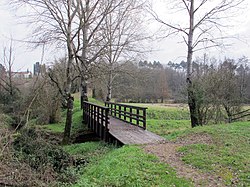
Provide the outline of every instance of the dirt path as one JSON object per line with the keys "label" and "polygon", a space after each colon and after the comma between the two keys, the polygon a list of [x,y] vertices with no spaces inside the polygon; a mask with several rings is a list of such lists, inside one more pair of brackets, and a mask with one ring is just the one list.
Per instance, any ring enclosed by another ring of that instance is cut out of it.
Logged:
{"label": "dirt path", "polygon": [[[208,173],[201,172],[201,171],[191,166],[184,163],[181,159],[181,155],[177,151],[178,148],[184,145],[196,143],[197,137],[189,137],[184,140],[179,140],[178,143],[172,143],[168,142],[159,144],[156,144],[144,145],[143,148],[146,152],[156,155],[162,161],[168,164],[176,170],[178,176],[183,177],[192,181],[194,185],[194,186],[211,187],[221,186],[225,186],[221,180],[221,179]],[[203,142],[204,143],[208,143],[212,140],[207,136],[201,136],[203,137],[198,137],[199,139],[199,143]]]}

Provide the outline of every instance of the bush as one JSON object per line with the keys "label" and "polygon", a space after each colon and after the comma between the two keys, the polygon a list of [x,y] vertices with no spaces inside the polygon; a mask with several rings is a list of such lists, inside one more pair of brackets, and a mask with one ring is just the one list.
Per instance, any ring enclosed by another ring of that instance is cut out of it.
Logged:
{"label": "bush", "polygon": [[2,128],[3,124],[5,126],[7,126],[13,123],[13,120],[9,115],[5,114],[1,114],[0,112],[0,123]]}
{"label": "bush", "polygon": [[60,147],[50,144],[44,141],[40,136],[35,129],[29,128],[30,129],[26,128],[22,130],[21,129],[19,136],[17,136],[13,143],[14,148],[17,152],[17,156],[20,160],[25,162],[27,163],[33,168],[37,170],[45,170],[48,166],[53,168],[54,171],[58,173],[64,172],[71,164],[73,161],[72,157],[67,153],[63,151]]}
{"label": "bush", "polygon": [[[7,143],[12,141],[10,125],[11,124],[13,123],[13,120],[9,115],[3,114],[0,113],[0,151],[1,153],[0,157],[1,157],[7,153],[6,150],[10,147],[5,145],[9,144]],[[3,150],[4,148],[4,152]]]}

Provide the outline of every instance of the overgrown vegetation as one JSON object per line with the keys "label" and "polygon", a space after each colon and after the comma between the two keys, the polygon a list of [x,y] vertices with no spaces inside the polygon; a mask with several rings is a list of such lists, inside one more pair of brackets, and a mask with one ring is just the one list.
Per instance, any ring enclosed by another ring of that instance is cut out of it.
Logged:
{"label": "overgrown vegetation", "polygon": [[75,177],[68,172],[68,168],[72,165],[73,161],[72,157],[55,144],[49,140],[53,139],[51,133],[49,138],[43,137],[44,133],[39,130],[32,128],[24,128],[20,131],[16,132],[9,126],[10,118],[5,115],[1,115],[0,127],[0,146],[1,150],[0,159],[0,184],[4,186],[42,186],[55,185],[57,181],[74,181]]}
{"label": "overgrown vegetation", "polygon": [[16,157],[21,161],[23,161],[30,165],[30,167],[36,170],[43,171],[48,167],[51,167],[55,172],[60,173],[64,172],[71,164],[72,160],[69,155],[64,152],[61,148],[55,145],[49,144],[51,143],[42,138],[39,134],[35,129],[31,128],[30,129],[24,128],[16,136],[13,143],[13,147],[16,151]]}

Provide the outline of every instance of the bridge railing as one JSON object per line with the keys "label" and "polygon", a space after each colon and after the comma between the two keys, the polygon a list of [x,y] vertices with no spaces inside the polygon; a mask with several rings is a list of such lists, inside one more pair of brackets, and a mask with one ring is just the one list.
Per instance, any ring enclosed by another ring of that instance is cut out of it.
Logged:
{"label": "bridge railing", "polygon": [[129,123],[133,125],[141,127],[144,129],[146,129],[146,107],[141,107],[128,105],[124,104],[120,104],[111,102],[105,102],[105,106],[109,108],[110,110],[110,115],[121,120]]}
{"label": "bridge railing", "polygon": [[109,123],[109,108],[107,107],[101,106],[91,103],[87,102],[83,102],[83,120],[88,126],[88,128],[95,132],[101,139],[107,142],[108,140],[109,131],[108,127]]}

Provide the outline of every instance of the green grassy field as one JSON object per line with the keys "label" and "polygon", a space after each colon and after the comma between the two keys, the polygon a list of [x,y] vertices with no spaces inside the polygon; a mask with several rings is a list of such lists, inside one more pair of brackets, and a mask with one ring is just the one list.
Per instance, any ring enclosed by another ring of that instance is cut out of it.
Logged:
{"label": "green grassy field", "polygon": [[148,108],[147,111],[147,128],[148,130],[166,138],[170,140],[175,138],[179,134],[183,131],[190,128],[190,121],[189,112],[187,106],[173,105],[167,105],[165,106],[161,104],[139,104],[140,106],[144,106]]}
{"label": "green grassy field", "polygon": [[75,187],[90,186],[94,187],[101,186],[136,186],[140,187],[163,186],[192,186],[192,184],[186,180],[181,178],[177,177],[173,169],[166,164],[160,162],[155,156],[148,154],[144,153],[139,147],[133,146],[125,146],[119,149],[103,144],[97,142],[91,143],[86,143],[75,145],[66,146],[65,149],[66,150],[73,155],[80,155],[84,158],[86,158],[89,162],[86,167],[82,167],[79,173],[79,177],[76,183],[70,185]]}
{"label": "green grassy field", "polygon": [[212,137],[212,142],[209,144],[205,144],[199,143],[184,146],[178,150],[183,153],[182,159],[185,163],[190,164],[204,171],[208,172],[213,173],[220,177],[224,180],[227,185],[248,186],[250,185],[250,122],[238,122],[230,124],[217,125],[194,128],[183,132],[182,137],[187,137],[191,135],[200,134],[207,134]]}

